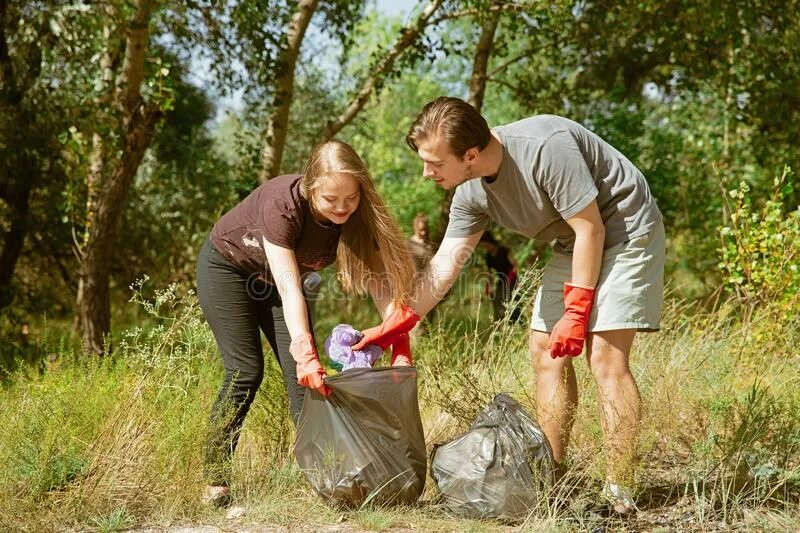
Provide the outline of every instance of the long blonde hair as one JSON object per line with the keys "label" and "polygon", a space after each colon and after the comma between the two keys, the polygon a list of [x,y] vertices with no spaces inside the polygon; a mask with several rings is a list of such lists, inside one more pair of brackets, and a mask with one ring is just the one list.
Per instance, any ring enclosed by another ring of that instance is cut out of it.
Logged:
{"label": "long blonde hair", "polygon": [[346,291],[364,294],[368,292],[368,282],[376,276],[382,281],[385,272],[394,305],[406,304],[411,300],[415,269],[400,229],[377,190],[364,162],[350,145],[336,140],[331,140],[314,147],[305,166],[300,190],[313,209],[313,192],[325,177],[337,174],[347,174],[357,179],[360,185],[360,201],[357,209],[343,226],[337,251],[337,267],[340,281]]}

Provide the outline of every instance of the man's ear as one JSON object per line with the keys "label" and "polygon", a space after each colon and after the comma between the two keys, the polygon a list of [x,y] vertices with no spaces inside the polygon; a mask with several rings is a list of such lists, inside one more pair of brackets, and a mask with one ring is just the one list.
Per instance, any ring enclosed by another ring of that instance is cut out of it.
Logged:
{"label": "man's ear", "polygon": [[463,157],[463,161],[467,163],[474,163],[477,159],[479,155],[479,151],[477,147],[472,147],[466,151]]}

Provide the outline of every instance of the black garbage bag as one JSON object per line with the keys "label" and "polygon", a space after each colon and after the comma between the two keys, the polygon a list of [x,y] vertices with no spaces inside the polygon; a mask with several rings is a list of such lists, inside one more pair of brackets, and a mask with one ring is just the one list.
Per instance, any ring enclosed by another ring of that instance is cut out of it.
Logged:
{"label": "black garbage bag", "polygon": [[368,500],[380,505],[409,504],[417,500],[423,491],[426,474],[426,450],[417,397],[417,372],[413,367],[355,368],[324,380],[333,392],[326,398],[314,390],[307,390],[299,422],[294,450],[299,464],[315,491],[332,504],[355,508]]}
{"label": "black garbage bag", "polygon": [[436,447],[433,451],[431,473],[441,493],[443,506],[454,515],[469,518],[498,518],[516,520],[525,518],[543,492],[552,484],[554,471],[552,452],[546,437],[534,419],[509,395],[500,393],[477,417],[470,430],[448,443]]}

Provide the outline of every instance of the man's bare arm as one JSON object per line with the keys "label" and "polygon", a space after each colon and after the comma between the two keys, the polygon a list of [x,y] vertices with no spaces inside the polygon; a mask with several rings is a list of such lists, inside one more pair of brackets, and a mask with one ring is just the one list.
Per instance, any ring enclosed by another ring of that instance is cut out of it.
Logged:
{"label": "man's bare arm", "polygon": [[415,291],[412,307],[420,316],[424,316],[442,299],[453,284],[470,258],[483,232],[481,231],[466,237],[445,238],[434,256],[423,272]]}
{"label": "man's bare arm", "polygon": [[605,227],[596,201],[592,201],[589,205],[574,216],[566,221],[574,231],[576,236],[573,252],[571,284],[587,288],[594,288],[598,280],[603,253],[605,234]]}

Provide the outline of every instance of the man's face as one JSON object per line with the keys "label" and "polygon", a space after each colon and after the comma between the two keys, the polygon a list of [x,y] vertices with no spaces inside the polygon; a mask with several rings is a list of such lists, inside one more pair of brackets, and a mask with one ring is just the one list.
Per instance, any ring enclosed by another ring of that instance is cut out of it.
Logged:
{"label": "man's face", "polygon": [[434,181],[438,185],[447,190],[454,188],[472,177],[472,162],[470,161],[473,157],[472,150],[468,151],[463,158],[452,153],[446,141],[438,136],[431,136],[418,144],[418,154],[423,162],[423,176]]}

